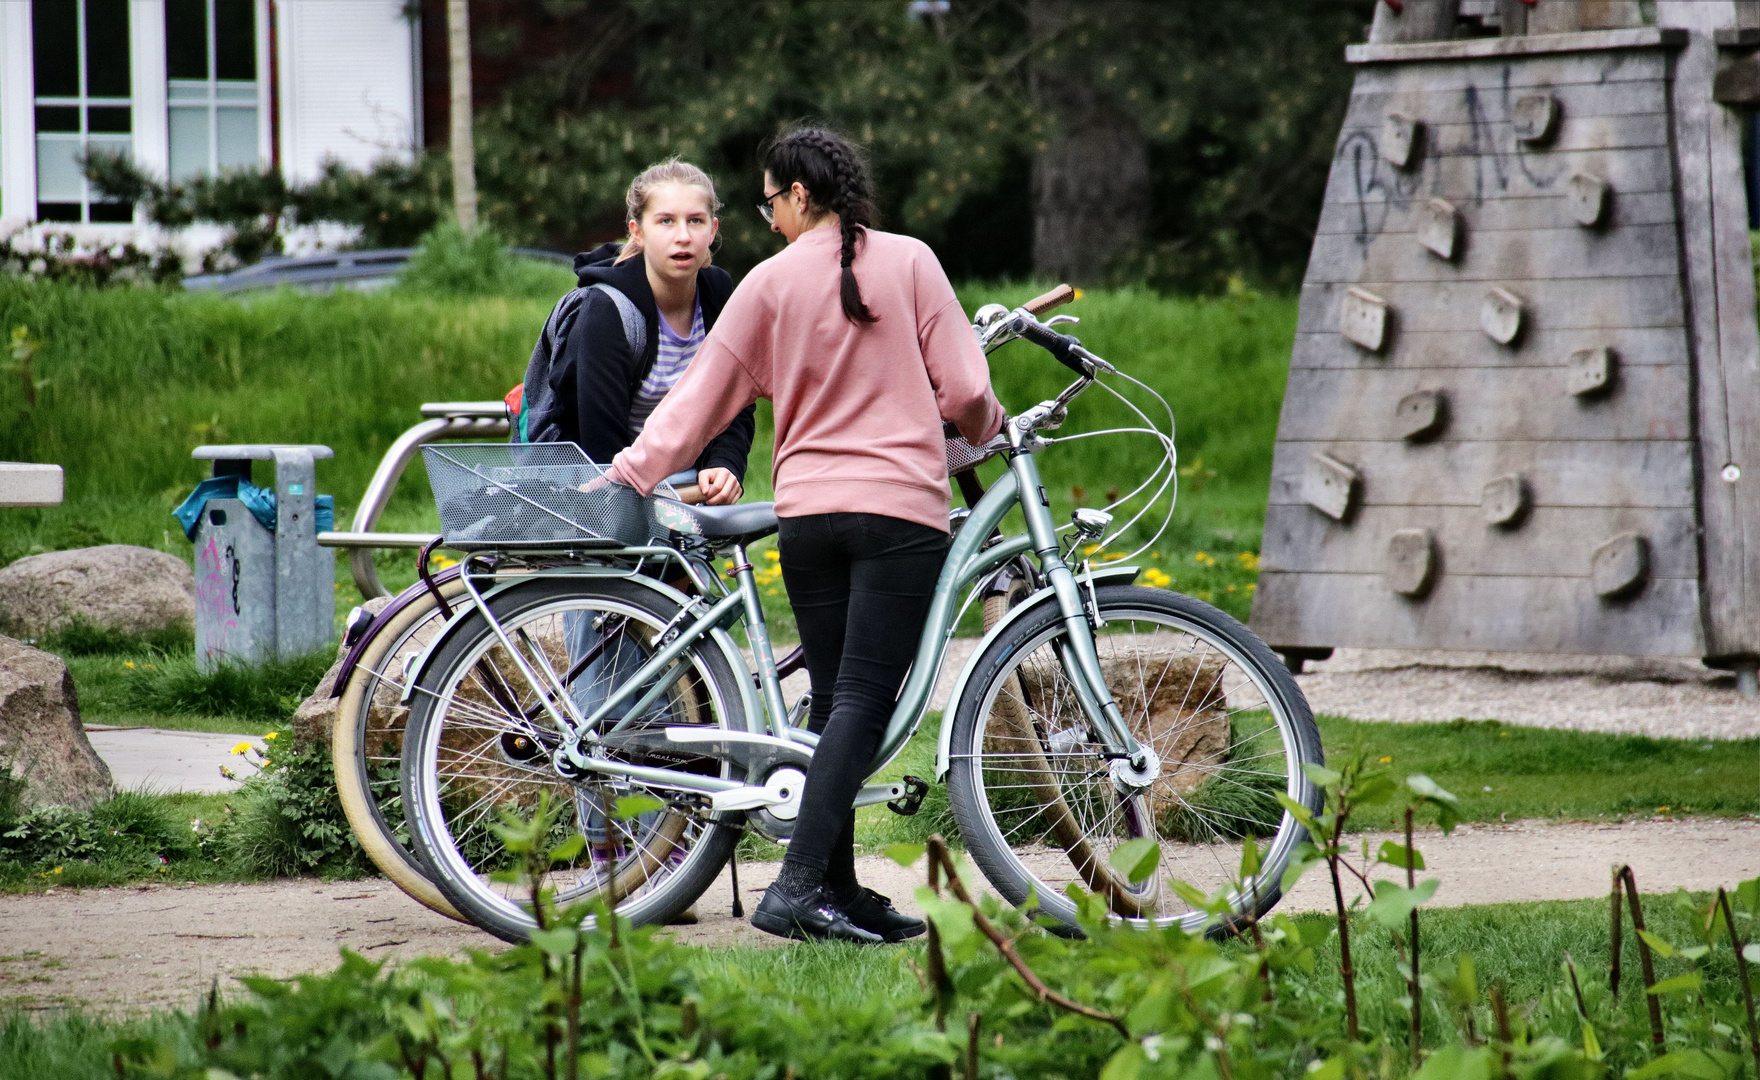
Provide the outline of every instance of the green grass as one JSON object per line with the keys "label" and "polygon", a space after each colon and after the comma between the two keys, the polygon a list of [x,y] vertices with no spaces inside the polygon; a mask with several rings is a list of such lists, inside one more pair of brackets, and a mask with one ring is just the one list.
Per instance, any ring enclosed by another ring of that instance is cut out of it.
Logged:
{"label": "green grass", "polygon": [[[1324,715],[1318,721],[1327,758],[1331,762],[1361,750],[1387,762],[1398,774],[1423,773],[1460,798],[1460,817],[1470,823],[1526,820],[1599,821],[1664,816],[1760,816],[1760,739],[1732,741],[1685,740],[1531,728],[1486,721],[1457,721],[1435,724],[1366,723]],[[918,816],[902,817],[879,805],[857,811],[857,842],[865,854],[878,854],[891,842],[921,842],[937,831],[958,843],[944,785],[933,784]],[[878,779],[891,780],[909,774],[933,779],[940,717],[931,713],[908,745]],[[1394,827],[1393,810],[1367,807],[1351,819],[1359,831]],[[741,849],[742,860],[781,859],[782,848],[750,838]]]}
{"label": "green grass", "polygon": [[286,661],[250,667],[226,665],[209,672],[198,671],[192,651],[169,654],[142,652],[65,657],[78,690],[82,721],[120,726],[146,726],[195,731],[262,734],[286,723],[301,701],[312,692],[335,656],[330,650]]}
{"label": "green grass", "polygon": [[[1364,723],[1332,717],[1320,717],[1321,736],[1329,759],[1363,748],[1376,757],[1391,758],[1390,767],[1402,775],[1421,772],[1461,798],[1461,814],[1469,821],[1552,819],[1591,821],[1667,815],[1741,816],[1760,813],[1760,739],[1737,740],[1667,739],[1523,727],[1491,721],[1456,721],[1439,724]],[[1391,826],[1391,811],[1372,808],[1357,822],[1362,828]]]}
{"label": "green grass", "polygon": [[[116,542],[160,548],[186,558],[192,553],[168,513],[207,471],[188,454],[203,442],[314,442],[332,446],[337,456],[319,467],[320,488],[337,496],[339,524],[350,523],[360,494],[388,444],[418,419],[417,406],[428,400],[496,400],[521,378],[549,300],[420,295],[407,289],[314,296],[283,293],[241,301],[149,290],[94,290],[0,277],[0,327],[25,327],[36,346],[30,374],[43,384],[28,405],[17,381],[0,381],[0,459],[57,462],[67,469],[68,498],[60,508],[0,510],[0,565],[35,551]],[[1268,484],[1271,449],[1295,318],[1293,299],[1173,300],[1143,290],[1091,293],[1069,309],[1083,317],[1083,341],[1168,397],[1175,410],[1182,462],[1199,467],[1184,480],[1176,521],[1158,552],[1174,583],[1244,616],[1251,574],[1220,575],[1192,556],[1257,551]],[[1062,519],[1079,500],[1094,505],[1114,485],[1128,491],[1158,459],[1150,439],[1120,436],[1055,446],[1041,458],[1055,513]],[[1019,410],[1062,389],[1065,371],[1030,346],[1016,343],[992,358],[993,381],[1005,406]],[[380,523],[383,530],[418,531],[438,526],[420,461],[406,475]],[[1076,404],[1064,434],[1120,425],[1130,414],[1097,390]],[[770,497],[770,415],[763,408],[747,486],[749,499]],[[1022,286],[967,286],[961,296],[969,311],[988,301],[1018,302],[1041,290]],[[379,554],[380,577],[395,591],[416,578],[412,552]],[[779,583],[765,597],[779,642],[796,639]],[[337,560],[338,618],[358,600],[344,559]]]}
{"label": "green grass", "polygon": [[[1500,980],[1513,1007],[1535,1002],[1562,988],[1561,961],[1568,950],[1588,993],[1604,998],[1611,941],[1606,900],[1576,900],[1474,905],[1425,909],[1421,941],[1430,965],[1446,964],[1463,953],[1473,957],[1481,990]],[[777,949],[745,946],[694,950],[692,969],[705,983],[719,979],[773,987],[779,995],[859,1002],[886,995],[903,1007],[912,1007],[925,996],[905,959],[923,966],[921,945],[898,949],[865,949],[857,946],[823,945],[810,948]],[[1391,938],[1359,922],[1351,940],[1366,1030],[1403,1027],[1405,1014],[1396,1004],[1401,988]],[[1644,896],[1646,923],[1652,932],[1678,945],[1695,939],[1688,912],[1668,895]],[[1308,988],[1328,995],[1340,992],[1336,936],[1323,945],[1313,974],[1295,977]],[[1627,924],[1622,963],[1634,983],[1638,978],[1638,948]],[[1685,960],[1656,960],[1659,980],[1688,970]],[[1726,977],[1734,973],[1727,951],[1709,959],[1714,973]],[[1330,923],[1330,915],[1317,913],[1295,916],[1298,924]],[[1640,1016],[1642,1007],[1628,985],[1626,998]],[[1694,896],[1701,912],[1710,898]],[[1649,882],[1646,887],[1660,889],[1667,883]]]}

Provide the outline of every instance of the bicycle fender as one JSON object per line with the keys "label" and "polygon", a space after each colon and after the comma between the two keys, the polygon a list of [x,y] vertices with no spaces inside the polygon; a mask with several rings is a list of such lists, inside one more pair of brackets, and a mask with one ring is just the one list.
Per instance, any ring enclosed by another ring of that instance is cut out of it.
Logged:
{"label": "bicycle fender", "polygon": [[[937,783],[944,783],[950,764],[953,716],[979,661],[992,643],[1015,622],[1045,603],[1056,603],[1055,590],[1047,586],[1027,596],[985,634],[971,654],[952,686],[943,715],[938,741],[935,777]],[[1092,571],[1092,581],[1097,586],[1104,584],[1131,584],[1141,572],[1141,568],[1133,565],[1099,567]],[[1089,575],[1078,575],[1078,584],[1085,585]]]}
{"label": "bicycle fender", "polygon": [[[340,699],[362,656],[374,639],[399,613],[418,600],[429,594],[425,583],[418,582],[397,595],[390,604],[372,616],[366,629],[350,648],[334,681],[330,698]],[[446,584],[459,575],[456,567],[448,567],[434,575],[436,588]]]}

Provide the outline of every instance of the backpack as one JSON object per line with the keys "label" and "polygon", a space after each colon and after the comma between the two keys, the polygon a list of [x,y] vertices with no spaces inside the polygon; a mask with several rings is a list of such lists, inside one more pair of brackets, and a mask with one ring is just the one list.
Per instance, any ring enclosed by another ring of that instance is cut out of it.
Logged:
{"label": "backpack", "polygon": [[549,382],[550,368],[558,340],[562,338],[592,290],[599,290],[611,298],[618,309],[627,342],[633,356],[640,358],[646,351],[646,324],[641,312],[625,294],[609,284],[597,283],[591,286],[575,289],[561,299],[551,313],[535,348],[524,381],[508,392],[504,399],[512,425],[511,442],[531,443],[530,417],[535,414],[546,414],[550,411],[552,394]]}

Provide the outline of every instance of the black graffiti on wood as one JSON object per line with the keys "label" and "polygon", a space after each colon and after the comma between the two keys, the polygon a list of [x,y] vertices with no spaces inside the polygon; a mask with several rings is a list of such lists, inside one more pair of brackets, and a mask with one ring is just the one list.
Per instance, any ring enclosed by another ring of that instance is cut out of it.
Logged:
{"label": "black graffiti on wood", "polygon": [[[1370,123],[1349,126],[1342,132],[1334,160],[1349,167],[1350,199],[1356,206],[1355,242],[1365,250],[1385,230],[1391,210],[1407,210],[1420,191],[1427,188],[1426,197],[1439,197],[1474,206],[1509,193],[1513,183],[1520,182],[1540,190],[1549,190],[1571,171],[1566,156],[1543,147],[1531,147],[1516,138],[1511,119],[1515,100],[1520,94],[1548,92],[1544,87],[1511,87],[1512,66],[1503,65],[1497,87],[1488,91],[1471,82],[1462,89],[1460,100],[1467,118],[1464,132],[1457,126],[1446,134],[1433,124],[1426,130],[1419,147],[1420,158],[1409,171],[1397,170],[1379,156],[1379,130]],[[1450,190],[1442,163],[1446,158],[1472,158],[1472,191]]]}

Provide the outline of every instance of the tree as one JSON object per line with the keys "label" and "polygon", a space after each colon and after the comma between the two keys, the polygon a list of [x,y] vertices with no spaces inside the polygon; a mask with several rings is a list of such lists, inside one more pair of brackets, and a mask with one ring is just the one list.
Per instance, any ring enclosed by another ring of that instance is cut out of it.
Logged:
{"label": "tree", "polygon": [[720,259],[737,269],[775,250],[775,241],[742,205],[759,181],[756,154],[762,140],[792,121],[828,122],[858,138],[872,154],[887,226],[921,236],[958,274],[1068,276],[1087,282],[1121,278],[1180,288],[1217,288],[1238,273],[1275,285],[1294,284],[1305,262],[1350,79],[1342,47],[1363,35],[1372,0],[1264,0],[1226,6],[1134,0],[955,0],[944,13],[911,18],[904,0],[838,2],[627,0],[574,11],[580,43],[535,72],[478,122],[485,198],[498,227],[512,235],[567,243],[618,232],[622,187],[636,170],[671,153],[690,157],[719,177],[730,201]]}
{"label": "tree", "polygon": [[473,138],[469,8],[467,0],[447,0],[447,19],[450,102],[450,146],[452,169],[454,213],[460,227],[468,233],[477,229],[478,207]]}
{"label": "tree", "polygon": [[1052,130],[1034,159],[1032,174],[1033,232],[1033,271],[1043,279],[1097,281],[1144,240],[1150,209],[1150,176],[1148,140],[1139,123],[1104,86],[1105,67],[1096,70],[1089,58],[1059,39],[1070,37],[1085,45],[1094,28],[1132,19],[1131,4],[1114,2],[1095,5],[1068,0],[1028,0],[1028,28],[1039,47],[1029,73],[1030,100],[1038,111],[1052,120]]}

